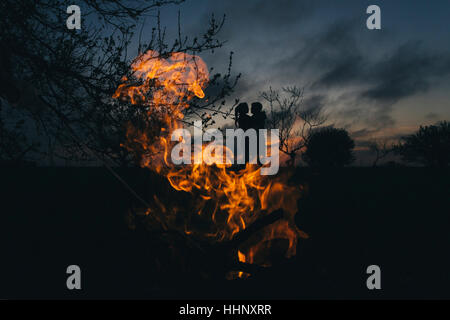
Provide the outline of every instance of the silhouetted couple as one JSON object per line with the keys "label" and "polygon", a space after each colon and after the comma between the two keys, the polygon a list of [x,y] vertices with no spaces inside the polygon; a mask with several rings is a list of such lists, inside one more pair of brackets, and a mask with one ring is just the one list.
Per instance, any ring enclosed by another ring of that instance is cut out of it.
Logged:
{"label": "silhouetted couple", "polygon": [[252,128],[256,130],[265,128],[266,115],[262,108],[263,108],[262,104],[258,102],[251,103],[251,110],[252,116],[248,115],[249,108],[247,103],[241,103],[236,107],[235,112],[235,122],[237,127],[243,129],[244,131]]}
{"label": "silhouetted couple", "polygon": [[[255,102],[251,104],[251,110],[252,116],[249,115],[249,109],[248,104],[244,102],[238,105],[235,110],[235,123],[237,127],[245,131],[249,129],[255,129],[258,137],[257,144],[257,153],[259,156],[259,129],[265,129],[266,113],[262,110],[264,106],[259,102]],[[249,163],[249,141],[247,137],[245,140],[245,163]],[[257,161],[259,165],[259,159],[257,155]]]}

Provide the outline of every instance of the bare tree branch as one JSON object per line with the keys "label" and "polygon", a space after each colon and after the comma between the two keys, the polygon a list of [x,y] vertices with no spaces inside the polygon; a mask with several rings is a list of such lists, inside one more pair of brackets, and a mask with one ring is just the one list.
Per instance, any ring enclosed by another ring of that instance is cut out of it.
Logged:
{"label": "bare tree branch", "polygon": [[308,140],[312,130],[323,125],[327,119],[321,107],[311,108],[305,108],[303,102],[304,90],[294,86],[290,87],[285,87],[281,88],[281,92],[271,88],[267,91],[261,93],[260,96],[269,103],[270,109],[268,120],[270,128],[279,128],[280,151],[289,156],[289,165],[294,165],[299,152],[304,148]]}

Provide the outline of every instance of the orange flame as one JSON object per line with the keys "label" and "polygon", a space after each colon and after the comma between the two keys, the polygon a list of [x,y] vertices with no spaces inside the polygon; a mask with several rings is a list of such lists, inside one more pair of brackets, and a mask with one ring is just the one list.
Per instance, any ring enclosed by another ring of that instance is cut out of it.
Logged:
{"label": "orange flame", "polygon": [[[238,251],[238,261],[252,263],[261,247],[261,243],[277,239],[288,239],[287,258],[295,254],[298,237],[307,237],[295,226],[294,217],[297,211],[297,201],[301,192],[301,187],[289,186],[286,182],[288,178],[282,175],[269,178],[260,174],[260,168],[254,165],[248,165],[242,170],[232,170],[228,164],[218,164],[211,161],[214,165],[201,164],[174,166],[167,159],[171,147],[170,136],[173,131],[181,126],[180,121],[183,117],[183,112],[194,97],[202,98],[206,95],[203,90],[208,83],[209,75],[206,64],[199,57],[183,53],[173,53],[165,59],[156,52],[151,50],[136,59],[132,65],[134,83],[125,77],[112,97],[128,101],[133,105],[145,106],[148,124],[142,128],[130,123],[127,129],[127,142],[122,145],[134,152],[139,153],[142,167],[146,167],[166,176],[171,186],[178,191],[192,193],[195,197],[195,204],[190,213],[206,219],[211,222],[208,231],[197,232],[187,218],[182,231],[190,235],[194,234],[217,241],[230,240],[237,233],[243,230],[261,216],[281,207],[286,213],[285,220],[281,220],[265,228],[263,236],[244,253]],[[165,204],[155,196],[155,208],[148,208],[147,214],[157,210],[165,214],[168,221],[172,221],[181,209]],[[238,276],[243,277],[244,273],[240,272]]]}

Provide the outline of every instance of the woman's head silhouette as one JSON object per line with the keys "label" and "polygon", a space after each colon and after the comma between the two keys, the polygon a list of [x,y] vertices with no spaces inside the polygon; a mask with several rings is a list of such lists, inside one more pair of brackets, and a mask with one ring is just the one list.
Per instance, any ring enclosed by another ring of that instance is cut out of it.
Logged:
{"label": "woman's head silhouette", "polygon": [[243,115],[243,114],[247,114],[249,112],[249,108],[247,103],[243,102],[238,105],[235,110],[235,113],[237,117]]}
{"label": "woman's head silhouette", "polygon": [[236,108],[235,109],[235,122],[237,127],[242,127],[243,123],[242,123],[244,118],[247,116],[248,117],[247,113],[249,112],[249,108],[247,103],[243,102],[243,103],[238,104]]}

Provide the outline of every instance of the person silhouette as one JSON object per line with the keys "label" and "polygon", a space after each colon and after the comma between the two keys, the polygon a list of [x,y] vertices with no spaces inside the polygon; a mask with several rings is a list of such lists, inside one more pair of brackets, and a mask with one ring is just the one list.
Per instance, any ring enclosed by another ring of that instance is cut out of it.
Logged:
{"label": "person silhouette", "polygon": [[[238,105],[235,109],[235,121],[236,127],[241,129],[245,131],[251,128],[251,123],[252,119],[251,118],[248,114],[249,110],[248,104],[244,102]],[[245,150],[244,159],[245,163],[249,163],[249,141],[247,137],[245,139]],[[235,150],[233,150],[233,152],[235,156],[235,163],[237,163],[238,156],[239,157],[243,155],[237,155],[237,146],[235,143]]]}
{"label": "person silhouette", "polygon": [[259,102],[253,102],[251,105],[251,110],[252,114],[251,119],[251,126],[256,130],[257,134],[257,160],[258,164],[261,164],[259,158],[260,148],[259,143],[260,145],[260,140],[259,129],[264,129],[265,127],[266,117],[266,113],[262,110],[263,108],[262,104]]}
{"label": "person silhouette", "polygon": [[250,128],[251,126],[251,118],[248,114],[249,110],[248,104],[244,102],[245,103],[240,103],[235,109],[235,121],[236,127],[244,130],[244,131]]}
{"label": "person silhouette", "polygon": [[251,105],[251,109],[252,115],[251,119],[252,127],[256,130],[263,129],[265,128],[266,114],[262,109],[263,107],[261,103],[259,102],[253,102]]}

